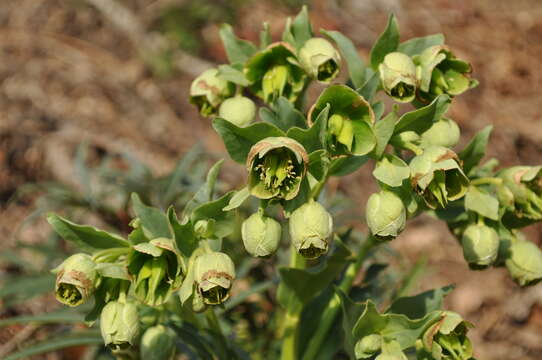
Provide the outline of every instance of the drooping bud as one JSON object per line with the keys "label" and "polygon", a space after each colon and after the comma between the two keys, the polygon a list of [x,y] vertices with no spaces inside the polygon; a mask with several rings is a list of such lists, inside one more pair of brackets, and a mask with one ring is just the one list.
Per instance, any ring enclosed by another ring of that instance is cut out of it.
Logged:
{"label": "drooping bud", "polygon": [[367,202],[366,209],[366,221],[373,236],[382,241],[392,240],[402,232],[406,223],[406,209],[401,199],[394,192],[383,190],[370,196]]}
{"label": "drooping bud", "polygon": [[233,279],[235,278],[235,272],[234,263],[227,254],[220,252],[204,253],[196,259],[194,264],[195,268],[195,279],[197,290],[203,298],[204,303],[211,305],[221,304],[229,298]]}
{"label": "drooping bud", "polygon": [[421,146],[425,148],[431,146],[440,146],[448,148],[453,148],[459,142],[460,136],[460,131],[459,127],[456,122],[450,119],[445,118],[436,122],[427,130],[421,135]]}
{"label": "drooping bud", "polygon": [[466,228],[462,236],[461,242],[463,249],[464,258],[472,269],[483,269],[494,263],[497,258],[499,250],[499,237],[496,231],[490,227],[483,224],[472,224]]}
{"label": "drooping bud", "polygon": [[90,255],[78,253],[68,257],[57,269],[57,273],[55,287],[55,294],[58,301],[72,307],[80,305],[86,302],[93,293],[95,289],[95,285],[97,278],[96,266]]}
{"label": "drooping bud", "polygon": [[333,228],[333,221],[331,216],[323,206],[315,201],[311,200],[294,210],[289,220],[289,231],[292,243],[296,250],[304,257],[310,259],[317,258],[328,251],[328,244]]}
{"label": "drooping bud", "polygon": [[413,158],[410,164],[412,184],[415,189],[423,198],[428,207],[434,209],[438,207],[444,208],[449,201],[457,200],[465,195],[468,189],[468,185],[469,181],[459,164],[459,159],[456,153],[449,149],[438,146],[430,146],[423,151],[423,153]]}
{"label": "drooping bud", "polygon": [[298,194],[301,184],[301,182],[307,171],[308,155],[303,146],[295,140],[285,137],[269,137],[260,141],[253,146],[250,151],[247,158],[247,168],[249,172],[249,183],[248,185],[250,193],[257,198],[264,199],[276,198],[288,200],[292,199]]}
{"label": "drooping bud", "polygon": [[237,96],[227,99],[220,105],[219,112],[219,117],[220,117],[230,122],[239,127],[243,127],[248,125],[254,120],[256,113],[256,106],[252,100],[247,97],[241,96]]}
{"label": "drooping bud", "polygon": [[202,115],[208,117],[216,114],[219,106],[223,100],[233,95],[234,88],[233,84],[225,80],[218,75],[218,70],[213,68],[205,71],[192,82],[190,92],[190,102],[196,105],[201,114]]}
{"label": "drooping bud", "polygon": [[513,279],[522,286],[534,285],[542,280],[542,251],[533,243],[529,241],[521,239],[516,239],[516,241],[512,243],[508,251],[508,257],[506,260],[506,266]]}
{"label": "drooping bud", "polygon": [[100,318],[100,329],[105,345],[110,347],[113,350],[124,350],[134,344],[138,336],[140,327],[139,322],[139,317],[136,304],[129,302],[124,303],[117,301],[113,301],[106,304],[102,310]]}
{"label": "drooping bud", "polygon": [[467,336],[468,328],[473,326],[471,324],[463,320],[459,314],[448,311],[444,311],[440,320],[435,323],[426,330],[422,337],[423,348],[427,353],[431,354],[433,359],[450,360],[460,359],[463,360],[470,360],[473,355],[472,343]]}
{"label": "drooping bud", "polygon": [[256,257],[266,257],[272,255],[277,249],[281,239],[282,231],[280,223],[272,218],[263,215],[259,213],[254,213],[243,222],[241,231],[243,243],[247,252]]}
{"label": "drooping bud", "polygon": [[304,44],[299,53],[300,63],[308,74],[313,78],[323,83],[329,83],[336,77],[339,72],[340,56],[338,52],[328,40],[321,38],[311,38]]}
{"label": "drooping bud", "polygon": [[396,101],[404,103],[410,102],[415,99],[416,93],[417,82],[416,75],[416,67],[412,60],[408,55],[398,52],[393,52],[386,55],[383,61],[379,66],[379,72],[381,81],[384,91]]}
{"label": "drooping bud", "polygon": [[373,334],[365,336],[356,342],[354,351],[355,353],[356,359],[363,359],[370,358],[380,350],[382,345],[382,336],[377,334]]}
{"label": "drooping bud", "polygon": [[170,360],[174,359],[176,350],[175,340],[176,338],[176,333],[170,328],[163,325],[157,325],[147,329],[144,333],[141,339],[140,349],[141,359],[150,360]]}

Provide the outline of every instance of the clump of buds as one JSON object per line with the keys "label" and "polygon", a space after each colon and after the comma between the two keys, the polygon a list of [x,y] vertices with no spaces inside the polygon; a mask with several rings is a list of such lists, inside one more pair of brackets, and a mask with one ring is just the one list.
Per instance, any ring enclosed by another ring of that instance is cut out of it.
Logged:
{"label": "clump of buds", "polygon": [[369,198],[366,205],[366,221],[373,236],[382,241],[391,240],[398,236],[404,229],[406,222],[406,210],[404,205],[399,196],[390,191],[383,190],[377,193],[372,194]]}
{"label": "clump of buds", "polygon": [[289,220],[289,230],[292,243],[296,250],[304,257],[310,259],[317,258],[328,251],[328,242],[333,230],[333,221],[331,216],[322,205],[315,201],[311,200],[295,210],[292,214]]}
{"label": "clump of buds", "polygon": [[472,269],[483,269],[493,264],[497,258],[499,250],[499,237],[496,231],[487,225],[481,224],[472,224],[467,227],[463,233],[461,241],[464,257]]}
{"label": "clump of buds", "polygon": [[53,271],[57,272],[55,287],[55,294],[58,301],[72,307],[84,304],[94,292],[97,279],[96,265],[90,255],[79,253],[69,257],[58,267]]}
{"label": "clump of buds", "polygon": [[202,116],[211,116],[216,114],[219,106],[223,100],[233,95],[234,88],[233,84],[220,77],[218,70],[213,68],[205,71],[192,82],[190,90],[190,97],[189,99],[192,104],[196,105]]}
{"label": "clump of buds", "polygon": [[194,265],[195,279],[197,290],[201,296],[205,304],[214,305],[221,304],[229,298],[231,286],[235,276],[235,269],[234,264],[230,257],[226,254],[221,252],[212,252],[200,255],[195,261]]}
{"label": "clump of buds", "polygon": [[378,67],[381,81],[384,91],[396,101],[403,103],[411,102],[415,98],[416,94],[417,81],[416,76],[416,67],[412,60],[408,55],[398,52],[393,52],[386,55],[383,61]]}
{"label": "clump of buds", "polygon": [[245,249],[253,256],[258,257],[266,257],[272,255],[277,249],[281,240],[282,230],[281,226],[279,222],[258,212],[253,214],[242,223],[242,238]]}
{"label": "clump of buds", "polygon": [[329,83],[339,74],[340,55],[330,42],[322,38],[310,38],[303,46],[299,52],[299,59],[302,66],[311,77],[322,83]]}

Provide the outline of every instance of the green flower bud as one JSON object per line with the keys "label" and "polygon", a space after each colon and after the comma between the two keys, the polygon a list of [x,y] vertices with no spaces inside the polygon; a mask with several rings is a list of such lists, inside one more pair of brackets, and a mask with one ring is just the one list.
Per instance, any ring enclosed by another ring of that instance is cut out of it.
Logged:
{"label": "green flower bud", "polygon": [[406,221],[406,209],[401,199],[393,192],[383,190],[377,193],[372,194],[369,198],[366,207],[366,220],[372,234],[378,239],[383,241],[395,239],[404,229]]}
{"label": "green flower bud", "polygon": [[513,279],[522,286],[534,285],[542,280],[542,251],[533,243],[526,240],[518,239],[514,242],[513,242],[508,250],[508,257],[506,260],[506,266]]}
{"label": "green flower bud", "polygon": [[370,334],[372,335],[365,336],[356,342],[355,347],[355,353],[356,359],[363,359],[370,358],[380,350],[382,345],[382,336],[377,334]]}
{"label": "green flower bud", "polygon": [[194,231],[198,237],[203,238],[211,238],[214,234],[214,233],[216,222],[214,219],[210,219],[206,220],[199,220],[195,223],[194,227]]}
{"label": "green flower bud", "polygon": [[172,329],[163,325],[157,325],[147,329],[141,338],[140,349],[141,359],[150,360],[170,360],[174,359],[176,350],[176,343],[175,345],[176,334]]}
{"label": "green flower bud", "polygon": [[494,263],[497,258],[499,250],[499,237],[496,231],[490,227],[482,224],[474,224],[467,227],[462,236],[461,242],[463,249],[464,258],[472,269],[483,269]]}
{"label": "green flower bud", "polygon": [[218,107],[223,100],[233,95],[234,88],[233,84],[225,80],[218,75],[218,70],[213,68],[205,71],[192,82],[190,92],[190,102],[198,107],[198,109],[203,116],[211,116],[217,114]]}
{"label": "green flower bud", "polygon": [[456,200],[464,196],[468,189],[469,180],[465,175],[459,164],[459,159],[456,153],[449,149],[438,146],[431,146],[425,149],[423,153],[414,157],[410,163],[412,185],[415,189],[423,198],[428,207],[434,209],[438,207],[444,208],[449,201]]}
{"label": "green flower bud", "polygon": [[246,97],[242,96],[236,96],[231,98],[227,99],[220,105],[219,112],[219,117],[220,117],[230,122],[239,127],[243,127],[248,125],[254,120],[256,113],[256,106],[254,102],[250,99]]}
{"label": "green flower bud", "polygon": [[435,359],[448,360],[454,360],[458,359],[465,360],[470,360],[473,355],[472,343],[467,336],[468,328],[473,326],[469,323],[464,321],[459,314],[445,310],[442,315],[441,319],[428,328],[422,336],[423,349],[430,354]]}
{"label": "green flower bud", "polygon": [[95,269],[96,265],[90,256],[85,254],[74,254],[66,259],[57,269],[57,273],[55,287],[55,294],[58,301],[72,307],[85,303],[94,291],[97,278],[97,273]]}
{"label": "green flower bud", "polygon": [[280,223],[272,218],[263,215],[259,213],[254,213],[243,222],[241,231],[243,243],[247,252],[256,257],[266,257],[272,255],[277,249],[281,239],[282,231]]}
{"label": "green flower bud", "polygon": [[134,345],[139,333],[140,326],[139,323],[139,317],[136,304],[130,302],[124,303],[116,301],[113,301],[106,304],[102,310],[100,318],[100,328],[103,340],[107,346],[114,350],[122,350]]}
{"label": "green flower bud", "polygon": [[146,243],[141,243],[134,246],[132,251],[128,257],[128,271],[133,277],[134,292],[137,299],[149,306],[157,306],[166,302],[173,291],[177,290],[181,286],[182,278],[179,256],[175,251],[173,241],[165,238],[158,238]]}
{"label": "green flower bud", "polygon": [[229,298],[233,279],[235,278],[235,271],[234,264],[227,254],[219,252],[213,252],[204,254],[198,257],[194,263],[195,269],[195,278],[197,289],[203,299],[204,303],[211,305],[216,305],[222,303]]}
{"label": "green flower bud", "polygon": [[415,99],[416,93],[417,80],[416,77],[416,67],[412,60],[408,55],[398,52],[393,52],[386,55],[383,61],[379,66],[379,72],[381,81],[384,91],[396,101],[404,103],[410,102]]}
{"label": "green flower bud", "polygon": [[421,146],[425,148],[431,146],[440,146],[448,148],[453,148],[459,142],[460,136],[460,131],[459,127],[456,122],[450,119],[441,119],[433,124],[432,126],[421,135]]}
{"label": "green flower bud", "polygon": [[248,185],[250,193],[257,198],[264,199],[276,198],[288,200],[292,199],[298,194],[301,184],[301,182],[307,171],[308,155],[304,147],[295,140],[285,137],[269,137],[260,141],[253,146],[250,151],[247,158],[247,168],[249,172],[249,183]]}
{"label": "green flower bud", "polygon": [[289,231],[292,243],[296,250],[304,257],[310,259],[317,258],[328,251],[328,244],[329,238],[332,233],[333,225],[333,221],[331,216],[322,205],[317,202],[311,200],[295,210],[291,215],[289,222]]}
{"label": "green flower bud", "polygon": [[336,77],[339,72],[340,55],[330,42],[322,38],[311,38],[304,44],[299,53],[299,59],[302,66],[309,75],[314,78],[323,83],[329,83]]}
{"label": "green flower bud", "polygon": [[295,102],[305,85],[306,79],[306,74],[295,60],[295,51],[288,43],[282,42],[278,42],[270,45],[266,48],[256,54],[246,63],[245,70],[246,77],[252,83],[251,88],[253,92],[267,103],[273,103],[278,97],[283,96],[291,102]]}

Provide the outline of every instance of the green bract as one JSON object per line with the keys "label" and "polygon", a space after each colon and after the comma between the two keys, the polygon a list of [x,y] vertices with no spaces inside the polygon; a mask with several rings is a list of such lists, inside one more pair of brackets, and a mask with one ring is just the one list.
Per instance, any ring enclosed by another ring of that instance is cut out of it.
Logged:
{"label": "green bract", "polygon": [[532,285],[542,281],[542,251],[533,243],[529,241],[520,239],[516,239],[516,241],[512,243],[508,251],[508,257],[506,260],[506,266],[514,280],[518,282],[522,286]]}
{"label": "green bract", "polygon": [[219,112],[219,117],[220,117],[236,125],[236,126],[243,127],[248,125],[254,120],[256,113],[256,106],[252,100],[246,97],[242,96],[237,96],[227,99],[220,105]]}
{"label": "green bract", "polygon": [[190,90],[190,102],[196,105],[203,116],[210,116],[216,114],[219,106],[223,100],[233,95],[234,88],[233,84],[225,80],[218,75],[218,70],[213,68],[205,71],[192,82]]}
{"label": "green bract", "polygon": [[456,200],[464,196],[468,189],[469,180],[463,172],[459,164],[459,159],[456,153],[449,149],[439,146],[430,146],[423,151],[423,153],[414,157],[410,163],[411,175],[411,180],[414,188],[423,198],[428,206],[433,209],[440,207],[445,207],[449,201]]}
{"label": "green bract", "polygon": [[55,294],[58,301],[62,303],[73,307],[85,303],[94,291],[97,278],[96,265],[89,255],[79,253],[69,257],[56,269],[57,273],[55,285]]}
{"label": "green bract", "polygon": [[329,105],[329,109],[325,144],[326,143],[328,150],[333,156],[350,155],[364,155],[372,151],[376,144],[376,139],[372,127],[375,120],[374,112],[368,102],[360,95],[355,91],[348,87],[343,85],[334,85],[325,89],[311,108],[308,117],[309,123],[313,124],[324,109]]}
{"label": "green bract", "polygon": [[406,103],[415,99],[417,83],[416,74],[416,67],[411,59],[408,55],[398,52],[393,52],[386,55],[383,61],[378,68],[383,89],[390,96],[395,100],[399,102]]}
{"label": "green bract", "polygon": [[456,122],[450,119],[445,118],[436,122],[427,130],[421,134],[421,147],[440,146],[448,148],[453,148],[459,142],[460,136],[460,131],[459,127]]}
{"label": "green bract", "polygon": [[515,166],[502,171],[497,175],[503,180],[503,184],[508,191],[501,191],[501,198],[504,192],[512,196],[513,200],[510,198],[510,204],[507,208],[504,220],[508,226],[514,227],[527,225],[542,220],[542,166]]}
{"label": "green bract", "polygon": [[277,249],[279,245],[282,233],[282,231],[280,223],[272,218],[263,215],[259,213],[254,213],[242,223],[242,238],[245,249],[253,256],[260,257],[266,257],[272,255]]}
{"label": "green bract", "polygon": [[100,320],[100,328],[103,339],[106,345],[115,350],[120,350],[125,349],[135,344],[138,336],[140,327],[139,322],[139,317],[136,304],[129,302],[125,303],[117,301],[113,301],[106,304],[101,313]]}
{"label": "green bract", "polygon": [[494,263],[497,258],[499,249],[499,237],[496,231],[490,227],[482,224],[473,224],[466,228],[462,236],[461,242],[463,249],[464,258],[472,269],[483,269]]}
{"label": "green bract", "polygon": [[379,240],[391,240],[398,236],[404,229],[406,222],[406,210],[404,205],[400,198],[395,193],[384,190],[377,193],[372,194],[369,198],[366,205],[366,220],[372,234]]}
{"label": "green bract", "polygon": [[308,155],[303,146],[295,140],[285,137],[268,137],[258,142],[251,148],[247,158],[247,168],[249,172],[248,186],[251,194],[256,197],[262,199],[278,198],[288,200],[292,199],[298,194],[301,184],[301,182],[307,171]]}
{"label": "green bract", "polygon": [[175,340],[177,336],[175,332],[170,328],[163,325],[157,325],[147,329],[142,336],[140,348],[141,359],[150,360],[171,360],[174,358],[176,350]]}
{"label": "green bract", "polygon": [[227,254],[220,252],[214,252],[201,255],[196,259],[194,265],[195,279],[197,290],[201,296],[205,304],[214,305],[220,304],[229,298],[233,279],[235,278],[235,269],[234,264]]}
{"label": "green bract", "polygon": [[289,231],[292,243],[295,248],[303,257],[311,259],[317,258],[328,251],[328,241],[333,229],[333,221],[331,216],[322,205],[317,202],[311,200],[295,210],[292,214],[289,220]]}
{"label": "green bract", "polygon": [[282,42],[278,42],[270,45],[266,48],[255,54],[252,58],[248,60],[245,66],[245,71],[246,77],[250,82],[252,91],[267,103],[271,103],[281,96],[287,98],[290,102],[294,102],[305,87],[306,79],[306,74],[297,62],[295,55],[295,51],[288,43]]}
{"label": "green bract", "polygon": [[303,46],[299,52],[299,59],[302,66],[311,77],[323,83],[329,83],[339,74],[340,55],[330,42],[322,38],[310,38]]}
{"label": "green bract", "polygon": [[151,306],[156,306],[162,304],[167,301],[172,292],[180,287],[182,280],[181,268],[178,254],[176,253],[172,239],[158,238],[147,242],[141,243],[134,246],[132,251],[128,257],[128,272],[133,276],[134,294],[141,302]]}
{"label": "green bract", "polygon": [[470,360],[473,355],[472,345],[467,336],[468,328],[472,326],[470,323],[464,321],[459,314],[448,311],[444,311],[440,320],[428,328],[424,333],[422,339],[423,349],[432,356],[432,359],[439,360]]}

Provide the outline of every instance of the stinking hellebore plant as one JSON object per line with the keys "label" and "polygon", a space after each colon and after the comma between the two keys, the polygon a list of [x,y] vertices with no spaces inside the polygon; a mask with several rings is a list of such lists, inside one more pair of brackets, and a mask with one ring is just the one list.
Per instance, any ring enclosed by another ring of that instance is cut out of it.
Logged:
{"label": "stinking hellebore plant", "polygon": [[[320,30],[318,37],[313,31],[305,7],[295,19],[288,20],[281,39],[272,39],[267,24],[263,28],[259,45],[237,38],[228,24],[219,30],[229,61],[196,77],[190,89],[190,99],[204,118],[209,116],[231,159],[246,168],[246,183],[225,194],[214,194],[222,160],[210,168],[207,179],[184,209],[161,209],[145,205],[136,193],[132,197],[131,231],[123,236],[72,222],[52,213],[47,220],[62,239],[72,241],[82,252],[71,256],[56,268],[55,294],[59,302],[76,308],[95,298],[85,321],[99,320],[104,343],[118,359],[169,359],[182,354],[190,358],[314,360],[339,356],[360,359],[435,359],[472,360],[475,352],[467,332],[473,326],[458,314],[442,309],[443,297],[453,289],[450,285],[411,297],[402,292],[398,298],[370,289],[374,280],[367,276],[360,287],[359,274],[369,266],[378,248],[400,236],[410,220],[427,211],[446,222],[462,248],[467,265],[475,271],[503,265],[522,287],[542,280],[542,251],[522,235],[520,228],[542,220],[542,166],[497,169],[494,161],[481,163],[492,127],[483,128],[464,149],[455,149],[460,137],[460,127],[445,114],[455,97],[476,86],[469,62],[457,59],[440,34],[400,41],[397,22],[391,15],[387,27],[371,50],[369,62],[361,60],[351,40],[336,31]],[[363,216],[370,232],[365,238],[345,226],[341,210],[326,187],[329,178],[345,176],[373,163],[377,191],[369,197]],[[388,108],[374,96],[380,91],[392,101],[412,106],[400,114],[398,105]],[[306,103],[305,91],[314,80],[322,91],[313,104]],[[346,84],[336,82],[340,71],[349,75]]]}

